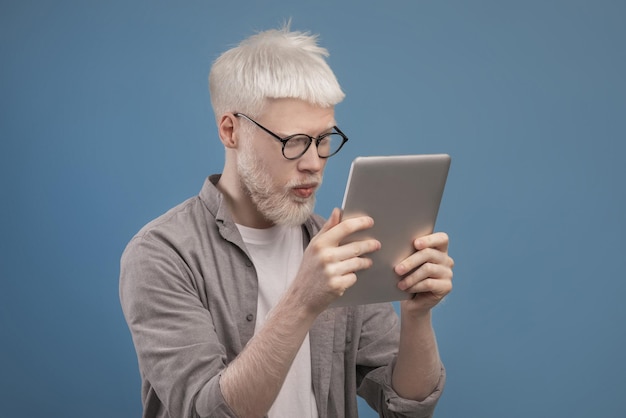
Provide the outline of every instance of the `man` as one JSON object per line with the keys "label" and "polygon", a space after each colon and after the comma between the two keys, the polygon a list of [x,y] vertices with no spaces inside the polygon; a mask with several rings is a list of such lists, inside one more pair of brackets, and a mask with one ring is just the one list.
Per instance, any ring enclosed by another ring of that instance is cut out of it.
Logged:
{"label": "man", "polygon": [[384,416],[431,417],[445,380],[431,321],[431,310],[451,289],[453,260],[447,255],[448,235],[437,233],[414,240],[416,252],[396,266],[400,288],[415,296],[401,303],[401,322],[390,303],[329,309],[329,305],[357,280],[355,272],[372,265],[366,255],[381,248],[374,238],[341,246],[342,240],[351,233],[372,227],[374,221],[366,216],[341,222],[339,209],[335,209],[326,222],[312,212],[327,159],[341,149],[347,139],[334,120],[334,106],[345,97],[325,60],[326,50],[318,46],[314,37],[285,28],[259,33],[218,57],[211,70],[209,84],[219,135],[226,152],[223,174],[208,177],[199,195],[179,205],[144,227],[128,244],[121,261],[120,292],[122,306],[133,337],[143,381],[142,394],[145,417],[357,417],[356,391]]}

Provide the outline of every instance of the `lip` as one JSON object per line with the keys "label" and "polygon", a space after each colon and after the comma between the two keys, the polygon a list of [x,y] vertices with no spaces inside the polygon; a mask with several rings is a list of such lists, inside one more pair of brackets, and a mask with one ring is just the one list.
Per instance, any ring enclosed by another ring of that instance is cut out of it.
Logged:
{"label": "lip", "polygon": [[312,195],[313,195],[319,185],[316,183],[310,183],[312,184],[305,184],[297,186],[292,188],[293,191],[298,197],[303,198],[308,198]]}

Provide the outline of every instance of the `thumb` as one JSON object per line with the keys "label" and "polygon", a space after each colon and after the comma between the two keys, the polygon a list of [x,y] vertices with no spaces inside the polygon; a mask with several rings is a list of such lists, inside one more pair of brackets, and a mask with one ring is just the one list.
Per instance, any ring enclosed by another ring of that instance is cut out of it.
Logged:
{"label": "thumb", "polygon": [[322,233],[328,231],[341,222],[341,210],[337,208],[334,208],[330,216],[320,231]]}

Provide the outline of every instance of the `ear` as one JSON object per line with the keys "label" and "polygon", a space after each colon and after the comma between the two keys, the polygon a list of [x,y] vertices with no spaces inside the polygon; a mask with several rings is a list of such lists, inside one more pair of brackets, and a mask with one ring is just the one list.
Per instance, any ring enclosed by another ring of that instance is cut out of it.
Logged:
{"label": "ear", "polygon": [[226,148],[236,148],[238,143],[237,126],[238,128],[236,117],[231,113],[223,114],[218,122],[218,133],[221,141]]}

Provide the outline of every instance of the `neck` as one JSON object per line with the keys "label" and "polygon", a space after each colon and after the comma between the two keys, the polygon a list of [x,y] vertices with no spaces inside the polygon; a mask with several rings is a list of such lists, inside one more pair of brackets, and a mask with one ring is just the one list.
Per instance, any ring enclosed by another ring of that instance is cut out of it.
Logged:
{"label": "neck", "polygon": [[274,226],[274,223],[265,218],[257,209],[250,197],[245,193],[240,184],[236,170],[229,169],[226,165],[224,170],[216,186],[223,195],[231,213],[235,223],[252,228],[263,229]]}

